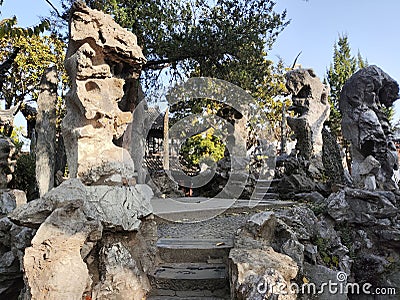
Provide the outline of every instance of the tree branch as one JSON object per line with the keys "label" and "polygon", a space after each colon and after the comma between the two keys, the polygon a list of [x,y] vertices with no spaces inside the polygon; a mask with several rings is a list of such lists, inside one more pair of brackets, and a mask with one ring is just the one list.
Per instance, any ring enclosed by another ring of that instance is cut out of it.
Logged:
{"label": "tree branch", "polygon": [[57,8],[52,4],[50,0],[45,0],[45,2],[46,2],[51,6],[58,16],[59,17],[62,19],[63,19],[63,17],[59,12]]}
{"label": "tree branch", "polygon": [[13,52],[0,66],[0,90],[2,90],[4,82],[6,72],[10,69],[18,54],[20,50],[20,48],[18,47],[16,48],[15,48]]}
{"label": "tree branch", "polygon": [[292,65],[291,69],[294,69],[296,65],[298,59],[302,53],[302,51],[300,51],[296,57]]}
{"label": "tree branch", "polygon": [[0,76],[4,76],[4,75],[11,66],[14,61],[20,50],[20,49],[21,48],[17,47],[10,56],[10,57],[5,60],[0,66]]}

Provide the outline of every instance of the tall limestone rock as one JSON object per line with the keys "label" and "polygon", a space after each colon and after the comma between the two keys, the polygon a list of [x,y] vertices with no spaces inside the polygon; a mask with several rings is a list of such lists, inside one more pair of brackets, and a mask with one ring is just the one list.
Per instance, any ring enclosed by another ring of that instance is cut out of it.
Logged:
{"label": "tall limestone rock", "polygon": [[122,139],[128,125],[132,120],[132,112],[134,108],[133,90],[134,82],[139,76],[141,68],[146,61],[139,46],[135,35],[115,23],[111,17],[98,11],[87,8],[83,3],[78,1],[74,4],[71,12],[70,31],[70,41],[66,57],[65,65],[72,82],[72,87],[66,98],[67,114],[63,121],[63,132],[68,160],[68,164],[71,177],[79,177],[85,183],[89,184],[113,181],[132,176],[134,169],[133,161],[127,150],[118,146],[118,141]]}
{"label": "tall limestone rock", "polygon": [[147,272],[154,265],[157,234],[150,202],[153,193],[148,185],[134,183],[134,164],[129,152],[121,146],[129,132],[125,132],[132,119],[132,112],[138,103],[137,92],[137,80],[145,60],[133,34],[117,25],[111,17],[87,7],[81,2],[75,2],[71,9],[70,30],[70,43],[65,64],[71,78],[72,87],[67,97],[67,114],[63,121],[63,132],[70,174],[72,178],[67,180],[41,197],[17,208],[9,216],[13,223],[38,229],[30,247],[26,248],[23,263],[25,290],[20,299],[144,299],[150,288]]}
{"label": "tall limestone rock", "polygon": [[324,122],[328,119],[330,112],[330,106],[328,101],[329,87],[321,82],[312,69],[296,69],[286,73],[286,86],[288,90],[292,95],[292,105],[291,109],[295,112],[295,117],[288,117],[288,124],[295,133],[297,141],[296,148],[301,156],[308,160],[314,157],[321,159],[323,142],[322,135],[322,130]]}
{"label": "tall limestone rock", "polygon": [[38,184],[40,196],[42,196],[47,192],[54,187],[55,165],[56,122],[56,112],[57,90],[57,70],[55,66],[46,70],[42,78],[40,86],[40,94],[37,101],[38,107],[38,111],[35,128],[37,137],[35,153],[36,155],[36,176]]}

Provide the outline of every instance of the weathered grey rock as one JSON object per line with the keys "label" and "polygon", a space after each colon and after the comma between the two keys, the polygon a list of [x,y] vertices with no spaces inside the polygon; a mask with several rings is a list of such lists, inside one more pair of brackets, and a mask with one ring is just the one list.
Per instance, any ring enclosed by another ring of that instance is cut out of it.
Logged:
{"label": "weathered grey rock", "polygon": [[0,219],[0,299],[17,299],[23,284],[23,275],[21,269],[22,260],[24,253],[24,249],[29,246],[32,239],[36,231],[32,229],[15,225],[6,217]]}
{"label": "weathered grey rock", "polygon": [[101,238],[102,232],[102,227],[99,221],[91,219],[82,211],[77,203],[70,203],[69,205],[56,209],[39,228],[35,236],[32,241],[32,247],[26,248],[23,263],[25,281],[30,298],[36,300],[43,299],[81,299],[85,291],[90,288],[91,281],[87,267],[83,260],[80,252],[83,246],[87,242],[95,242]]}
{"label": "weathered grey rock", "polygon": [[[6,136],[11,136],[14,125],[14,119],[16,115],[20,110],[21,106],[21,103],[20,103],[8,109],[0,109],[0,126],[2,126],[4,130],[3,133]],[[10,64],[8,68],[10,68],[12,64]],[[19,51],[15,52],[16,53]]]}
{"label": "weathered grey rock", "polygon": [[26,203],[26,196],[23,191],[15,190],[2,190],[0,196],[0,299],[16,299],[18,296],[23,283],[22,274],[20,266],[22,259],[24,250],[30,243],[35,231],[31,229],[15,225],[5,215],[12,211],[17,207]]}
{"label": "weathered grey rock", "polygon": [[265,249],[271,246],[272,241],[275,237],[275,233],[277,225],[277,221],[275,214],[272,212],[262,212],[253,215],[246,223],[242,228],[240,228],[236,234],[234,241],[234,248],[255,249]]}
{"label": "weathered grey rock", "polygon": [[[339,106],[342,113],[342,128],[343,136],[351,142],[352,160],[352,176],[357,187],[364,188],[365,175],[372,173],[376,178],[377,187],[380,189],[387,189],[392,190],[398,187],[392,179],[393,174],[393,170],[398,168],[398,157],[388,119],[382,107],[391,108],[394,101],[398,99],[399,89],[398,83],[382,70],[376,66],[372,65],[357,71],[344,85],[340,95]],[[376,161],[374,161],[368,156],[372,156]],[[370,172],[366,174],[367,170],[371,170]],[[376,163],[379,162],[380,166]]]}
{"label": "weathered grey rock", "polygon": [[307,161],[313,157],[318,157],[322,165],[321,159],[323,142],[322,137],[322,133],[323,123],[328,119],[330,111],[330,106],[328,100],[328,96],[330,91],[327,85],[322,84],[312,69],[296,69],[286,73],[286,86],[288,90],[292,95],[292,106],[290,109],[294,111],[296,116],[287,118],[288,124],[295,133],[297,141],[296,148],[299,152],[299,156],[304,157]]}
{"label": "weathered grey rock", "polygon": [[115,243],[109,244],[103,246],[100,252],[100,267],[102,270],[100,281],[93,289],[92,294],[92,299],[133,299],[144,299],[150,288],[150,283],[147,277],[143,272],[140,263],[134,259],[128,249],[119,242]]}
{"label": "weathered grey rock", "polygon": [[14,170],[16,163],[14,156],[15,151],[15,147],[13,143],[10,138],[0,134],[0,189],[4,189],[7,188],[7,184],[12,180],[12,174]]}
{"label": "weathered grey rock", "polygon": [[[233,249],[238,252],[231,251],[231,256],[247,257],[247,264],[238,264],[237,268],[244,274],[249,274],[241,277],[243,284],[236,284],[234,295],[238,295],[236,299],[267,299],[268,295],[264,298],[257,293],[254,287],[273,279],[280,284],[282,280],[277,274],[285,276],[272,267],[265,275],[262,269],[253,266],[253,264],[263,265],[258,260],[257,255],[264,251],[268,251],[272,247],[276,252],[291,258],[298,268],[297,283],[306,280],[315,285],[318,292],[319,285],[330,280],[337,283],[337,272],[343,272],[349,276],[352,271],[354,261],[350,258],[350,249],[346,246],[353,247],[351,242],[353,229],[352,224],[337,224],[331,217],[321,214],[317,216],[306,206],[297,206],[270,212],[257,213],[237,232]],[[383,237],[387,237],[391,240],[388,244],[395,245],[398,238],[396,231],[382,232],[382,227],[378,226],[374,229],[374,236],[380,236],[380,240],[383,244]],[[326,289],[322,296],[318,294],[319,299],[347,299],[345,295],[335,294],[336,298],[330,296]],[[387,192],[382,192],[380,197],[385,197],[389,202],[395,201],[393,193]],[[311,299],[315,293],[310,292],[303,295],[301,289],[297,299]],[[359,252],[361,248],[351,248],[352,255]],[[264,260],[271,260],[268,254],[263,253]],[[389,274],[395,280],[395,271]],[[232,277],[233,283],[236,278],[234,272]],[[320,201],[327,201],[321,196]]]}
{"label": "weathered grey rock", "polygon": [[[386,256],[377,254],[373,252],[369,251],[362,251],[358,257],[355,261],[353,270],[355,279],[358,282],[367,282],[374,286],[398,287],[399,281],[398,274],[399,270],[398,266],[394,265],[388,261]],[[394,260],[398,261],[399,257],[397,252],[396,255],[392,250],[386,254],[389,254],[390,260]],[[373,246],[377,249],[378,247],[377,245]],[[391,280],[393,277],[394,281]]]}
{"label": "weathered grey rock", "polygon": [[288,239],[282,246],[282,253],[287,255],[293,259],[296,263],[300,270],[304,269],[303,268],[304,258],[304,249],[305,249],[304,245],[299,242],[298,241],[293,239]]}
{"label": "weathered grey rock", "polygon": [[312,244],[308,243],[305,245],[304,252],[304,257],[310,262],[315,265],[317,264],[317,260],[318,250],[317,246],[316,246]]}
{"label": "weathered grey rock", "polygon": [[133,112],[133,121],[128,126],[123,142],[123,147],[129,150],[129,152],[133,160],[134,164],[135,171],[137,175],[137,183],[144,184],[145,182],[146,173],[143,167],[143,161],[145,156],[146,140],[147,133],[145,131],[146,125],[147,119],[146,121],[147,104],[142,90],[139,84],[134,88],[137,90],[137,94],[135,98],[137,99],[137,103],[135,103],[135,108]]}
{"label": "weathered grey rock", "polygon": [[150,203],[152,192],[149,186],[145,185],[136,185],[131,187],[105,186],[90,186],[86,187],[87,191],[88,203],[85,203],[85,209],[88,214],[94,218],[98,218],[103,223],[104,227],[108,229],[130,231],[138,230],[141,222],[140,220],[152,213],[152,207]]}
{"label": "weathered grey rock", "polygon": [[377,175],[381,166],[378,160],[377,160],[371,155],[370,155],[366,157],[363,162],[361,162],[358,166],[358,173],[361,175],[367,175],[372,174]]}
{"label": "weathered grey rock", "polygon": [[288,194],[292,195],[300,193],[309,192],[311,192],[315,190],[316,186],[315,182],[309,177],[304,174],[291,174],[293,175],[286,176],[282,178],[278,185],[278,192],[282,195]]}
{"label": "weathered grey rock", "polygon": [[63,121],[63,134],[68,160],[68,165],[71,177],[80,177],[84,183],[105,182],[113,175],[120,174],[120,179],[131,178],[134,171],[134,165],[131,157],[126,149],[116,145],[122,139],[128,125],[132,120],[132,115],[134,100],[132,87],[139,76],[141,68],[146,61],[139,46],[135,35],[119,26],[111,17],[99,11],[90,9],[81,2],[76,1],[71,9],[70,34],[70,40],[66,58],[65,65],[72,82],[72,87],[66,98],[67,114]]}
{"label": "weathered grey rock", "polygon": [[318,219],[311,210],[305,207],[293,207],[295,208],[280,210],[276,212],[277,217],[280,223],[275,232],[275,239],[273,242],[274,248],[288,255],[295,260],[300,268],[300,274],[304,273],[304,262],[323,265],[330,267],[334,265],[342,271],[350,273],[351,264],[352,262],[349,258],[349,249],[342,244],[341,236],[336,230],[336,223],[330,218],[319,214]]}
{"label": "weathered grey rock", "polygon": [[324,202],[325,198],[325,197],[320,194],[320,193],[316,191],[312,191],[311,193],[300,193],[295,195],[295,199],[303,201],[308,202],[315,204],[320,204]]}
{"label": "weathered grey rock", "polygon": [[40,93],[37,101],[38,107],[35,130],[36,132],[36,145],[35,149],[36,159],[36,177],[40,196],[42,196],[52,188],[54,187],[55,167],[55,156],[56,152],[55,148],[56,138],[56,114],[57,92],[57,70],[55,66],[46,70],[41,80],[40,87]]}
{"label": "weathered grey rock", "polygon": [[382,224],[382,220],[396,216],[399,211],[391,202],[391,198],[394,198],[394,194],[387,192],[380,193],[357,189],[346,188],[329,196],[327,200],[328,204],[328,212],[330,216],[340,223],[345,222],[367,225],[375,225]]}
{"label": "weathered grey rock", "polygon": [[[342,290],[344,291],[347,281],[347,274],[333,270],[321,265],[313,265],[305,262],[304,269],[305,275],[310,284],[305,287],[306,292],[304,296],[312,297],[318,295],[318,300],[347,300],[348,298],[346,293],[340,292],[340,285],[342,285]],[[333,283],[330,292],[328,285],[321,289],[322,284],[329,285],[329,282]],[[334,292],[336,288],[336,294]]]}
{"label": "weathered grey rock", "polygon": [[314,214],[309,208],[303,207],[296,207],[286,210],[280,210],[276,212],[277,217],[284,222],[289,226],[290,226],[291,230],[295,232],[295,236],[300,240],[310,240],[313,236],[317,235],[317,228],[316,224],[318,221],[317,217]]}
{"label": "weathered grey rock", "polygon": [[368,175],[365,177],[364,184],[364,188],[367,190],[372,191],[376,190],[377,186],[376,183],[376,179],[374,175]]}
{"label": "weathered grey rock", "polygon": [[247,230],[252,233],[255,237],[261,237],[266,240],[270,241],[273,239],[276,226],[276,218],[274,213],[272,212],[262,212],[254,215],[247,221],[246,225],[245,225]]}
{"label": "weathered grey rock", "polygon": [[13,189],[9,189],[5,190],[0,190],[0,216],[5,215],[6,215],[11,212],[16,208],[26,203],[27,203],[26,195],[24,191]]}
{"label": "weathered grey rock", "polygon": [[231,299],[268,299],[273,294],[277,295],[277,299],[283,300],[296,299],[296,295],[289,293],[290,281],[296,277],[298,269],[297,265],[289,256],[275,252],[271,247],[264,249],[232,249],[229,254],[231,289]]}
{"label": "weathered grey rock", "polygon": [[157,197],[184,197],[185,193],[181,190],[179,190],[179,188],[178,184],[175,180],[171,179],[167,172],[163,171],[152,174],[152,180],[148,182]]}
{"label": "weathered grey rock", "polygon": [[40,226],[53,211],[71,204],[78,205],[82,208],[86,215],[94,219],[101,221],[105,228],[115,230],[124,230],[128,231],[137,230],[140,225],[140,219],[152,214],[152,208],[150,202],[152,195],[152,191],[147,185],[125,186],[84,186],[79,179],[71,179],[64,182],[59,186],[53,189],[41,198],[30,202],[25,205],[18,208],[10,214],[10,218],[17,223],[26,226],[36,227]]}
{"label": "weathered grey rock", "polygon": [[20,225],[37,228],[41,225],[52,212],[57,209],[72,203],[79,203],[83,204],[86,194],[86,189],[79,179],[71,179],[66,181],[56,188],[53,189],[43,196],[42,198],[31,201],[15,210],[9,215],[10,219],[14,222]]}
{"label": "weathered grey rock", "polygon": [[[218,162],[216,170],[218,185],[218,197],[225,198],[239,198],[244,191],[246,182],[248,178],[248,170],[250,161],[248,157],[246,157],[246,143],[249,133],[248,129],[249,111],[248,102],[246,102],[246,96],[235,102],[236,107],[233,108],[225,104],[216,114],[228,121],[225,125],[224,130],[229,133],[226,139],[226,146],[223,159]],[[231,99],[237,99],[237,95],[241,93],[233,88],[232,90],[224,93],[227,93]],[[236,92],[238,93],[236,96],[231,94]]]}

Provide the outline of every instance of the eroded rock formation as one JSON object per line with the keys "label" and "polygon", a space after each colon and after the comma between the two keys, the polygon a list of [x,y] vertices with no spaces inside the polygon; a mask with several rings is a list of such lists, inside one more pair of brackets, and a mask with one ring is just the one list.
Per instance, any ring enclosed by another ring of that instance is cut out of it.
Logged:
{"label": "eroded rock formation", "polygon": [[[132,292],[145,295],[149,288],[141,266],[151,264],[152,254],[145,259],[136,253],[149,251],[144,241],[154,241],[156,233],[148,229],[146,236],[136,234],[143,226],[154,227],[150,217],[152,211],[150,201],[153,191],[146,185],[138,185],[129,187],[119,186],[84,186],[79,179],[70,179],[48,192],[41,198],[30,202],[14,210],[9,216],[13,222],[22,225],[39,229],[32,242],[32,246],[25,250],[24,265],[27,289],[27,295],[33,299],[45,299],[54,298],[77,299],[85,293],[89,295],[94,299],[103,299],[104,291],[100,292],[102,284],[91,278],[107,278],[111,276],[107,274],[116,268],[121,272],[126,269],[127,275],[131,270],[130,264],[136,265],[140,259],[141,263],[135,272],[141,275],[142,280],[127,280],[125,289],[119,288],[122,296]],[[135,251],[136,255],[127,262],[126,255],[118,254],[114,259],[102,257],[107,261],[101,262],[101,253],[111,251],[103,239],[103,232],[115,232],[114,243],[123,243],[130,236],[130,242],[137,245]],[[118,289],[115,284],[121,285],[124,281],[119,277],[118,281],[107,282],[108,289],[113,288],[113,294],[118,295]],[[90,264],[94,264],[97,268],[89,273]],[[99,246],[91,252],[94,247],[98,242],[104,246]],[[97,269],[99,263],[103,264],[101,270]],[[112,265],[106,263],[111,259]],[[66,282],[65,278],[72,278]]]}
{"label": "eroded rock formation", "polygon": [[35,229],[28,228],[14,224],[7,216],[8,213],[12,212],[15,208],[25,204],[27,200],[24,192],[17,190],[1,190],[0,199],[0,299],[17,299],[21,289],[23,286],[23,275],[20,267],[24,254],[24,249],[29,245],[32,238],[36,231]]}
{"label": "eroded rock formation", "polygon": [[129,187],[117,186],[84,186],[79,179],[70,179],[50,191],[41,198],[29,203],[29,204],[12,212],[10,216],[16,223],[27,226],[38,227],[49,217],[54,210],[61,208],[73,203],[79,206],[87,216],[101,221],[106,229],[122,231],[134,231],[140,229],[141,219],[152,213],[150,199],[153,194],[149,186],[145,185],[138,185]]}
{"label": "eroded rock formation", "polygon": [[[325,281],[337,282],[336,274],[339,270],[350,274],[351,264],[347,249],[342,243],[331,222],[324,218],[318,219],[311,210],[305,207],[296,207],[275,212],[262,212],[254,215],[249,219],[244,227],[239,230],[235,239],[234,249],[230,253],[231,283],[232,299],[269,299],[269,297],[276,299],[309,299],[312,295],[301,291],[304,277],[319,288]],[[329,294],[326,290],[321,299],[347,299],[345,295],[336,295],[332,298],[327,298]],[[335,267],[333,268],[327,259],[335,256]],[[294,285],[300,290],[292,289]]]}
{"label": "eroded rock formation", "polygon": [[288,117],[288,124],[295,133],[297,141],[296,148],[301,156],[308,160],[313,157],[321,155],[323,142],[322,135],[322,130],[324,122],[328,119],[330,111],[330,106],[328,100],[330,90],[327,85],[322,84],[312,69],[296,69],[286,73],[286,86],[288,90],[292,95],[292,105],[290,109],[294,111],[296,115],[295,117]]}
{"label": "eroded rock formation", "polygon": [[150,203],[153,194],[149,186],[142,184],[135,184],[132,158],[127,151],[121,147],[125,131],[132,118],[132,112],[137,102],[136,81],[139,75],[141,66],[145,60],[133,34],[119,27],[111,18],[98,11],[89,9],[81,2],[75,2],[71,14],[71,37],[66,64],[72,80],[72,88],[67,97],[67,115],[63,121],[63,130],[71,178],[46,193],[42,197],[15,209],[9,216],[16,225],[38,229],[31,244],[25,251],[23,262],[25,288],[20,297],[26,299],[143,299],[151,288],[145,272],[154,264],[156,231]]}
{"label": "eroded rock formation", "polygon": [[[327,155],[326,147],[324,147],[323,130],[324,122],[329,118],[330,110],[330,105],[328,101],[328,97],[330,91],[329,87],[321,82],[312,69],[296,69],[286,73],[286,86],[288,90],[292,95],[292,105],[289,110],[294,111],[294,116],[287,119],[288,124],[293,131],[296,139],[296,149],[289,155],[283,154],[278,160],[277,165],[284,165],[284,174],[278,186],[278,192],[286,197],[292,197],[295,193],[311,192],[315,190],[318,185],[328,173],[327,171],[333,171],[343,172],[343,167],[340,171],[337,165],[323,165],[330,162],[323,158]],[[331,147],[329,150],[336,153],[328,153],[331,158],[335,155],[340,157],[339,150],[335,147]],[[336,174],[331,178],[331,182],[338,181],[338,178],[342,178],[344,174]]]}
{"label": "eroded rock formation", "polygon": [[[335,227],[341,231],[342,240],[346,241],[349,250],[354,261],[352,271],[355,282],[363,283],[367,282],[375,286],[396,287],[400,286],[400,270],[399,266],[400,256],[400,231],[399,227],[400,213],[399,205],[400,201],[398,194],[388,191],[368,191],[361,189],[346,188],[330,195],[325,202],[328,214],[336,223]],[[388,299],[396,299],[396,296],[391,297],[387,296]]]}
{"label": "eroded rock formation", "polygon": [[291,294],[289,289],[290,283],[296,276],[298,271],[298,267],[295,261],[285,254],[276,252],[271,246],[272,239],[275,237],[275,228],[277,224],[277,219],[273,213],[265,212],[254,215],[250,218],[245,226],[239,230],[235,239],[234,247],[229,254],[231,278],[231,299],[267,299],[277,293],[278,285],[281,287],[282,294],[276,299],[296,299],[296,295]]}
{"label": "eroded rock formation", "polygon": [[[292,207],[253,215],[235,237],[235,247],[231,252],[231,290],[237,299],[266,299],[253,288],[265,282],[270,286],[279,285],[285,286],[290,282],[305,290],[300,290],[296,299],[370,299],[362,290],[356,295],[346,291],[333,294],[320,288],[329,282],[346,287],[357,284],[361,287],[365,286],[395,288],[400,286],[399,266],[400,232],[400,197],[391,180],[397,157],[392,140],[388,122],[381,106],[390,107],[398,94],[398,84],[374,65],[355,74],[343,89],[341,101],[348,101],[341,104],[343,117],[343,131],[351,140],[356,158],[354,180],[358,187],[346,187],[342,185],[345,181],[340,153],[334,137],[324,128],[322,132],[324,138],[312,139],[312,126],[306,120],[311,109],[311,89],[303,77],[313,76],[305,70],[300,70],[288,77],[288,88],[294,95],[294,109],[300,113],[293,128],[298,139],[297,152],[280,158],[284,163],[284,172],[278,186],[280,197],[287,195],[301,203]],[[320,113],[314,127],[321,129],[326,116],[323,107],[328,105],[322,101],[312,111]],[[290,268],[289,257],[299,269],[291,274],[296,277],[284,276]],[[314,175],[321,171],[335,184],[329,185]],[[364,188],[375,186],[375,179],[380,190],[369,191]],[[320,290],[318,295],[310,289],[310,283]],[[283,294],[275,293],[275,299],[286,299]],[[274,266],[273,262],[279,256],[280,266]],[[398,295],[386,295],[387,299],[397,299]],[[320,82],[318,94],[323,90]],[[263,266],[270,266],[266,273]],[[321,140],[324,147],[319,148]],[[264,253],[268,248],[271,253]],[[262,257],[269,261],[264,263]],[[299,81],[304,83],[295,86]],[[331,178],[330,173],[336,173]]]}
{"label": "eroded rock formation", "polygon": [[36,134],[36,145],[35,149],[36,165],[36,175],[40,196],[42,196],[52,188],[54,187],[55,170],[56,136],[56,114],[57,92],[57,70],[55,66],[46,70],[42,78],[40,86],[40,93],[37,101],[38,107],[38,112],[36,118],[36,124],[35,128]]}
{"label": "eroded rock formation", "polygon": [[362,69],[357,72],[347,81],[342,90],[339,103],[342,116],[342,129],[343,135],[347,140],[351,142],[352,166],[352,176],[356,186],[373,190],[377,188],[391,190],[397,187],[392,178],[393,174],[393,170],[398,168],[398,157],[397,153],[385,108],[390,108],[399,96],[399,88],[398,83],[378,67],[373,65]]}
{"label": "eroded rock formation", "polygon": [[26,278],[28,278],[28,291],[29,299],[41,300],[48,299],[80,299],[85,291],[89,291],[92,281],[89,275],[88,269],[83,259],[91,249],[97,240],[101,239],[102,229],[101,223],[97,220],[93,220],[82,212],[79,208],[79,203],[69,203],[68,205],[54,210],[51,214],[39,228],[32,240],[32,246],[25,249],[25,253],[23,261],[23,266]]}
{"label": "eroded rock formation", "polygon": [[67,114],[63,121],[63,133],[68,159],[68,164],[71,177],[80,177],[84,183],[92,184],[96,182],[117,181],[121,182],[122,178],[131,178],[134,171],[133,161],[127,150],[117,145],[122,138],[128,125],[132,120],[133,103],[134,99],[134,81],[138,79],[142,66],[146,61],[139,46],[135,35],[115,23],[111,17],[98,11],[89,9],[82,2],[76,1],[72,8],[70,26],[70,41],[66,57],[65,65],[72,82],[72,87],[66,98],[67,108]]}

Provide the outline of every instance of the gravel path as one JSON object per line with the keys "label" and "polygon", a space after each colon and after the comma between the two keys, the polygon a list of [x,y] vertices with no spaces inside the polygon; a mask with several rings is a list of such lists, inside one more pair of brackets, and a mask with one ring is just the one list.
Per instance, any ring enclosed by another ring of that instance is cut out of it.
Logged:
{"label": "gravel path", "polygon": [[240,213],[227,213],[205,221],[193,223],[174,223],[161,219],[157,220],[158,228],[158,238],[187,238],[210,239],[228,239],[233,238],[238,228],[244,225],[253,213],[245,212]]}

